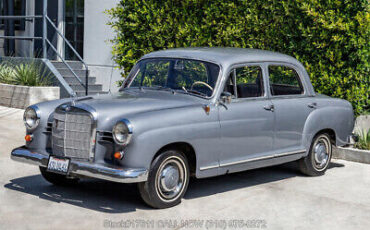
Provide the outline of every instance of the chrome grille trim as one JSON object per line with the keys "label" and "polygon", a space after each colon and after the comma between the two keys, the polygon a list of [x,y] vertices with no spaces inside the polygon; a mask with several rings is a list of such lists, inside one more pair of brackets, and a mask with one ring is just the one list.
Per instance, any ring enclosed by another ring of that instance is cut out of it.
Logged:
{"label": "chrome grille trim", "polygon": [[88,161],[93,161],[95,148],[96,128],[96,116],[89,111],[85,110],[85,108],[78,108],[77,106],[63,105],[55,109],[52,130],[52,149],[53,155]]}

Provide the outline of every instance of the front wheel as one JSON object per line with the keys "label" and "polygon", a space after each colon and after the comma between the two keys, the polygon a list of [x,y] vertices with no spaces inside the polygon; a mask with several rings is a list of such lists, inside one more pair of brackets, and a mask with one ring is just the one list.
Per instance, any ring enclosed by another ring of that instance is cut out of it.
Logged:
{"label": "front wheel", "polygon": [[149,206],[156,208],[168,208],[179,204],[187,189],[189,181],[189,168],[187,160],[182,153],[176,150],[168,150],[163,152],[155,158],[151,165],[147,181],[137,184],[142,198]]}
{"label": "front wheel", "polygon": [[323,175],[329,166],[332,155],[332,146],[329,135],[325,133],[318,135],[314,137],[310,148],[309,154],[305,157],[299,160],[299,165],[301,172],[307,175],[312,176],[316,176]]}

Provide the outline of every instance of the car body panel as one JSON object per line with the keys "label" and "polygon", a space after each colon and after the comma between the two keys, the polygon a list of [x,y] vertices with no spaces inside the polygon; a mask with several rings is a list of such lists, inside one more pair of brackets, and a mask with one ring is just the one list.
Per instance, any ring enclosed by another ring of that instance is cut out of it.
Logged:
{"label": "car body panel", "polygon": [[222,146],[220,146],[221,153],[220,158],[220,164],[225,165],[245,159],[254,158],[269,155],[273,149],[274,127],[274,116],[273,112],[265,110],[264,107],[272,104],[270,100],[262,98],[263,99],[239,99],[227,105],[228,109],[221,107],[219,107],[221,129],[221,140]]}
{"label": "car body panel", "polygon": [[[353,107],[346,101],[332,98],[315,93],[303,65],[290,56],[273,52],[249,49],[225,48],[190,48],[188,49],[174,49],[147,54],[141,59],[160,58],[179,58],[199,60],[216,63],[221,67],[218,81],[212,98],[205,98],[169,90],[164,90],[123,88],[116,94],[101,95],[44,102],[36,105],[41,112],[40,125],[34,130],[27,130],[27,134],[33,134],[34,140],[26,144],[27,149],[45,155],[51,154],[50,146],[50,125],[53,120],[53,111],[59,106],[73,106],[93,111],[96,120],[95,155],[92,164],[107,165],[128,169],[149,170],[151,163],[160,150],[169,144],[184,143],[194,150],[196,163],[195,168],[195,176],[199,178],[213,176],[255,168],[278,164],[299,159],[307,154],[313,137],[322,130],[332,130],[335,134],[334,144],[341,146],[347,144],[354,125]],[[232,101],[229,105],[221,100],[220,96],[225,82],[231,70],[237,66],[259,64],[263,71],[265,94],[263,98]],[[304,94],[284,97],[273,97],[269,92],[267,66],[271,64],[279,64],[293,67],[298,72],[305,90]],[[122,149],[111,140],[104,139],[104,135],[112,135],[112,127],[122,119],[129,120],[133,128],[132,141]],[[118,149],[124,152],[123,160],[112,159],[112,155]],[[266,105],[275,105],[275,111],[268,111],[262,108]],[[134,74],[135,66],[127,79]],[[315,106],[309,107],[314,102]]]}

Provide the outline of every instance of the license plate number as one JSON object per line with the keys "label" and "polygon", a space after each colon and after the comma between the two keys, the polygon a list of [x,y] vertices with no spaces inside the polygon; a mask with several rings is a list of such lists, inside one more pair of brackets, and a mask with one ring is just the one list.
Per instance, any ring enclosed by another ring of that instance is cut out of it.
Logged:
{"label": "license plate number", "polygon": [[50,156],[49,159],[47,170],[49,171],[65,174],[69,173],[68,172],[69,164],[70,160],[69,159],[53,157],[54,156]]}

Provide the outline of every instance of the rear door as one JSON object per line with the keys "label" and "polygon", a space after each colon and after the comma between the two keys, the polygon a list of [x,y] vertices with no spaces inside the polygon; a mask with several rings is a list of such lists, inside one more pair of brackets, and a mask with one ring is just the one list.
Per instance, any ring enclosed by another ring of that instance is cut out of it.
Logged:
{"label": "rear door", "polygon": [[299,68],[289,64],[275,63],[268,63],[269,85],[269,92],[272,103],[274,107],[275,124],[274,129],[275,132],[273,146],[274,151],[278,154],[292,153],[292,154],[304,151],[302,140],[303,129],[308,116],[315,108],[313,98],[307,95],[307,90],[303,83],[302,73],[299,72]]}

